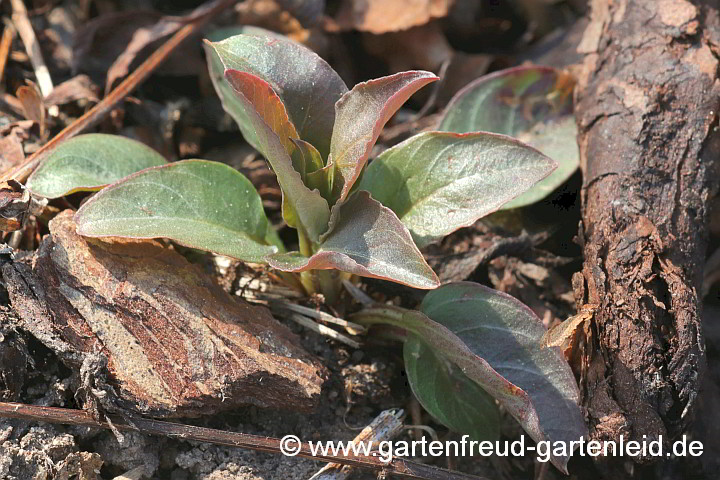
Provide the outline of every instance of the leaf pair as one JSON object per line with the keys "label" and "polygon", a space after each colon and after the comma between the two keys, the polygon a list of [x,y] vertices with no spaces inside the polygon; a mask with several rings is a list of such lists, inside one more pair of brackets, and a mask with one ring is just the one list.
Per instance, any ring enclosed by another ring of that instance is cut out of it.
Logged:
{"label": "leaf pair", "polygon": [[[362,311],[354,317],[354,321],[392,324],[406,329],[411,333],[404,346],[405,366],[411,388],[422,405],[439,421],[455,431],[470,434],[476,441],[497,438],[497,412],[487,395],[493,397],[514,417],[535,441],[566,442],[577,441],[587,433],[582,413],[578,405],[579,393],[573,374],[558,349],[544,348],[541,343],[545,330],[541,322],[529,308],[510,296],[474,283],[462,282],[443,286],[427,294],[417,311],[381,308]],[[568,455],[555,454],[550,458],[558,468],[567,473]]]}

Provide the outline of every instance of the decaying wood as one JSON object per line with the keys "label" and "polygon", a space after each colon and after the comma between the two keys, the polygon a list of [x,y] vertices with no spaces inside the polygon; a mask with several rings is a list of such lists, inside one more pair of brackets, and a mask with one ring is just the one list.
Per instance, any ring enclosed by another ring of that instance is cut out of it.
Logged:
{"label": "decaying wood", "polygon": [[592,322],[593,345],[588,374],[582,385],[593,438],[616,439],[621,435],[634,440],[674,437],[688,427],[704,368],[704,347],[700,323],[698,291],[701,284],[706,243],[707,201],[716,193],[720,136],[718,132],[720,27],[718,0],[593,0],[591,19],[579,48],[585,55],[578,86],[576,108],[584,179],[582,239],[585,259],[582,274],[573,279],[578,302],[597,305]]}
{"label": "decaying wood", "polygon": [[[117,399],[113,404],[129,410],[160,417],[210,414],[242,404],[306,410],[312,407],[320,392],[325,369],[298,346],[298,339],[286,328],[275,321],[265,307],[251,305],[226,293],[196,266],[174,251],[155,241],[115,241],[87,240],[76,234],[71,211],[64,211],[50,222],[51,235],[44,239],[31,265],[21,262],[7,263],[2,268],[13,308],[22,316],[23,326],[68,364],[78,369],[86,384],[81,391],[103,400]],[[103,378],[106,363],[109,375],[106,382]]]}
{"label": "decaying wood", "polygon": [[26,380],[28,367],[33,361],[24,339],[15,329],[15,323],[12,318],[12,313],[3,307],[0,311],[0,401],[15,401],[19,399]]}

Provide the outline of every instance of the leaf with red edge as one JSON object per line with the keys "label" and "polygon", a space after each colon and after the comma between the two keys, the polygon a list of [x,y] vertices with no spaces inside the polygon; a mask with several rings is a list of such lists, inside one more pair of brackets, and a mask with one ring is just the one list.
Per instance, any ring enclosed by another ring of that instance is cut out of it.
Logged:
{"label": "leaf with red edge", "polygon": [[[579,402],[579,391],[574,375],[559,349],[542,347],[542,340],[545,330],[540,319],[526,306],[511,296],[472,282],[460,282],[445,285],[428,293],[416,311],[390,306],[379,306],[365,309],[350,317],[354,321],[367,325],[382,323],[408,329],[409,336],[405,344],[406,356],[422,355],[424,349],[430,349],[434,355],[455,365],[454,375],[463,375],[497,400],[520,424],[535,441],[562,442],[566,447],[588,434]],[[567,474],[569,448],[562,455],[552,450],[550,459],[555,466]],[[449,425],[465,433],[472,433],[472,421],[464,425],[449,421]],[[435,414],[449,406],[437,403],[431,406]],[[438,418],[444,420],[442,413]]]}
{"label": "leaf with red edge", "polygon": [[76,214],[77,232],[86,237],[168,238],[183,245],[237,258],[245,261],[263,263],[265,256],[279,250],[274,244],[278,241],[264,213],[261,198],[250,181],[236,170],[225,164],[203,160],[185,160],[157,167],[152,167],[130,175],[105,188],[83,204]]}
{"label": "leaf with red edge", "polygon": [[300,173],[295,170],[288,148],[295,149],[294,143],[288,137],[284,143],[270,125],[287,134],[292,134],[282,102],[268,83],[256,76],[233,70],[226,70],[226,77],[233,90],[237,102],[243,110],[254,133],[258,150],[264,155],[276,175],[283,194],[283,214],[288,224],[294,227],[301,226],[314,242],[327,230],[330,213],[328,203],[317,190],[310,190],[304,183]]}
{"label": "leaf with red edge", "polygon": [[393,210],[408,228],[418,246],[423,247],[462,227],[471,225],[480,218],[498,209],[504,204],[525,192],[552,172],[556,166],[553,161],[535,149],[511,137],[484,132],[460,134],[445,132],[423,132],[385,151],[370,163],[356,188],[369,191],[374,198]]}
{"label": "leaf with red edge", "polygon": [[[227,69],[224,75],[226,80],[235,92],[241,93],[250,104],[242,103],[246,107],[251,106],[260,117],[278,137],[287,152],[291,154],[294,149],[293,139],[299,139],[298,133],[290,120],[284,104],[280,98],[272,88],[270,84],[258,76],[237,70]],[[266,157],[266,152],[260,151]]]}
{"label": "leaf with red edge", "polygon": [[506,69],[480,78],[465,87],[451,100],[437,130],[460,133],[482,131],[509,135],[529,144],[557,162],[557,169],[526,192],[504,205],[502,209],[516,208],[534,203],[544,198],[562,184],[578,169],[580,156],[576,139],[577,128],[573,112],[573,89],[576,81],[569,73],[548,67],[532,65]]}
{"label": "leaf with red edge", "polygon": [[325,159],[328,155],[335,116],[334,104],[348,89],[340,77],[324,60],[311,50],[285,37],[257,28],[244,27],[242,31],[247,33],[230,37],[221,41],[205,44],[210,71],[214,85],[223,102],[224,107],[238,123],[244,135],[247,122],[242,111],[238,113],[236,104],[228,94],[227,84],[222,79],[223,69],[235,69],[255,75],[268,82],[284,103],[290,118],[301,138],[315,146]]}
{"label": "leaf with red edge", "polygon": [[333,163],[333,192],[338,192],[338,202],[342,202],[348,195],[352,186],[364,168],[372,149],[384,126],[396,112],[417,90],[438,79],[433,73],[422,71],[409,71],[368,81],[357,85],[337,102],[335,106],[336,112],[335,123],[331,139],[329,163]]}
{"label": "leaf with red edge", "polygon": [[[579,404],[579,391],[574,375],[559,349],[542,347],[542,338],[546,331],[540,319],[526,306],[511,296],[472,282],[460,282],[446,285],[427,294],[419,307],[420,312],[410,312],[402,317],[407,327],[435,352],[458,366],[468,378],[477,383],[498,400],[535,441],[561,442],[568,446],[588,433]],[[554,452],[550,459],[554,465],[567,474],[568,455],[559,455]]]}
{"label": "leaf with red edge", "polygon": [[354,194],[334,212],[337,217],[334,228],[327,236],[312,257],[306,257],[296,252],[267,256],[268,265],[283,271],[298,272],[314,269],[335,269],[363,276],[390,280],[417,288],[430,289],[439,286],[439,280],[427,263],[413,241],[407,229],[392,211],[370,197],[367,192],[361,191]]}

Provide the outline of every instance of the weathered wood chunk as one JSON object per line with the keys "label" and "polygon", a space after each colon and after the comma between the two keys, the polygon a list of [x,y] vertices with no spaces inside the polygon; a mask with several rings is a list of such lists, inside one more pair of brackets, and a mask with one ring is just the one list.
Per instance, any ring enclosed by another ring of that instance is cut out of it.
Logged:
{"label": "weathered wood chunk", "polygon": [[18,263],[2,268],[13,306],[23,318],[24,326],[74,368],[87,367],[87,359],[99,352],[107,358],[108,382],[116,391],[120,407],[159,417],[188,416],[213,413],[243,404],[306,410],[311,408],[320,392],[325,374],[324,368],[298,346],[298,339],[285,327],[272,318],[268,310],[233,298],[219,287],[199,268],[174,251],[155,241],[85,239],[76,233],[72,211],[65,211],[50,222],[51,235],[44,239],[31,268]]}

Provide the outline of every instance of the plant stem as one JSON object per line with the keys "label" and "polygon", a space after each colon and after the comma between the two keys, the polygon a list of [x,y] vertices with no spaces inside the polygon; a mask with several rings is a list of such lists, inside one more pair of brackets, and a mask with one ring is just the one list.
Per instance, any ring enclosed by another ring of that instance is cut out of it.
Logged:
{"label": "plant stem", "polygon": [[366,308],[348,317],[354,322],[368,327],[379,324],[389,325],[396,327],[405,328],[405,323],[403,320],[403,315],[410,310],[392,305],[380,305]]}
{"label": "plant stem", "polygon": [[339,299],[342,288],[341,277],[342,272],[335,270],[313,270],[311,272],[319,285],[320,291],[323,295],[327,303],[331,305],[335,304]]}
{"label": "plant stem", "polygon": [[[338,301],[342,288],[342,272],[334,270],[311,270],[300,273],[300,279],[308,294],[322,293],[327,303],[332,305]],[[301,226],[297,226],[299,249],[301,254],[307,257],[311,257],[316,252],[316,246],[308,237],[306,233]]]}
{"label": "plant stem", "polygon": [[[297,230],[298,238],[298,245],[300,253],[306,257],[310,257],[313,255],[314,251],[312,244],[306,233],[302,227],[298,226]],[[300,272],[300,281],[305,289],[307,294],[311,295],[318,292],[319,285],[311,271]]]}

